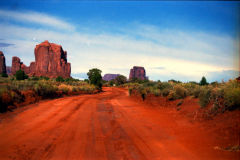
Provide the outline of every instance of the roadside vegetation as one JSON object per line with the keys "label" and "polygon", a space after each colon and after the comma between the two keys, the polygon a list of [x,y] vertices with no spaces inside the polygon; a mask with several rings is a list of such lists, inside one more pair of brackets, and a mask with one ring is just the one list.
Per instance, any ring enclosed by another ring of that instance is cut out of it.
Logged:
{"label": "roadside vegetation", "polygon": [[[153,95],[157,97],[162,96],[160,97],[165,97],[169,101],[180,99],[185,99],[186,97],[197,98],[199,99],[199,104],[202,109],[208,107],[212,113],[217,112],[224,112],[227,110],[231,110],[240,109],[240,85],[239,81],[235,80],[230,80],[227,82],[222,82],[220,83],[216,82],[208,83],[205,77],[203,77],[200,82],[189,82],[185,83],[178,81],[174,80],[170,80],[167,82],[156,81],[158,82],[150,81],[134,81],[123,84],[122,86],[127,88],[130,95],[140,95],[143,101],[149,96]],[[184,102],[180,101],[179,106]]]}
{"label": "roadside vegetation", "polygon": [[25,104],[33,103],[41,99],[45,99],[61,97],[65,95],[88,94],[90,94],[98,92],[98,88],[94,85],[87,82],[76,79],[70,78],[65,79],[61,77],[57,77],[56,79],[51,79],[47,77],[28,77],[22,70],[18,70],[14,76],[0,76],[0,112],[4,112],[8,110],[10,105],[13,108],[19,106],[19,104]]}

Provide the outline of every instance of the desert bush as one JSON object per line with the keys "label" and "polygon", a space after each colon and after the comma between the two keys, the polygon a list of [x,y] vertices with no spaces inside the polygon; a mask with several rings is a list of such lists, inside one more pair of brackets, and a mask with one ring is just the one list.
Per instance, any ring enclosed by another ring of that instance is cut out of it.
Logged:
{"label": "desert bush", "polygon": [[167,95],[168,100],[173,100],[177,99],[177,96],[175,91],[174,90],[170,90],[168,96]]}
{"label": "desert bush", "polygon": [[138,88],[138,91],[140,94],[143,101],[146,99],[147,91],[145,87],[141,86]]}
{"label": "desert bush", "polygon": [[34,85],[34,90],[36,94],[44,98],[54,98],[56,95],[57,87],[46,83],[41,82]]}
{"label": "desert bush", "polygon": [[200,86],[196,86],[192,91],[192,96],[193,94],[194,98],[198,98],[201,91],[201,90]]}
{"label": "desert bush", "polygon": [[185,98],[187,95],[187,90],[183,87],[181,85],[177,85],[173,87],[175,88],[174,89],[176,96],[177,99],[181,98]]}
{"label": "desert bush", "polygon": [[8,77],[8,74],[6,73],[1,73],[1,77]]}
{"label": "desert bush", "polygon": [[159,89],[155,89],[154,88],[153,93],[155,96],[160,96],[160,94],[161,94]]}
{"label": "desert bush", "polygon": [[61,84],[58,86],[58,90],[62,91],[63,94],[68,94],[71,90],[72,92],[72,87],[69,85],[64,84]]}
{"label": "desert bush", "polygon": [[132,94],[133,88],[129,88],[128,91],[130,96]]}
{"label": "desert bush", "polygon": [[224,92],[223,88],[216,87],[212,89],[211,90],[211,99],[216,100],[220,98],[223,98],[224,94]]}
{"label": "desert bush", "polygon": [[29,78],[29,80],[37,81],[41,78],[37,77],[33,76],[34,77]]}
{"label": "desert bush", "polygon": [[207,87],[205,87],[201,89],[199,96],[199,103],[201,107],[206,107],[207,105],[210,101],[211,90]]}
{"label": "desert bush", "polygon": [[21,70],[16,71],[16,75],[15,73],[16,80],[23,80],[28,78],[28,77],[25,73],[25,72],[20,69]]}
{"label": "desert bush", "polygon": [[64,81],[63,77],[59,76],[56,78],[57,83],[58,82],[64,82]]}
{"label": "desert bush", "polygon": [[120,85],[125,84],[127,82],[127,78],[125,76],[121,75],[118,76],[114,79],[116,80],[114,80],[117,86]]}
{"label": "desert bush", "polygon": [[157,86],[157,88],[159,88],[161,90],[168,89],[172,89],[173,87],[171,83],[165,82],[159,82]]}
{"label": "desert bush", "polygon": [[224,103],[226,107],[226,109],[230,110],[234,110],[235,109],[240,108],[240,88],[231,88],[233,89],[228,89],[224,90]]}
{"label": "desert bush", "polygon": [[165,88],[164,89],[160,91],[162,96],[165,97],[167,97],[169,95],[170,91],[170,89],[166,88]]}

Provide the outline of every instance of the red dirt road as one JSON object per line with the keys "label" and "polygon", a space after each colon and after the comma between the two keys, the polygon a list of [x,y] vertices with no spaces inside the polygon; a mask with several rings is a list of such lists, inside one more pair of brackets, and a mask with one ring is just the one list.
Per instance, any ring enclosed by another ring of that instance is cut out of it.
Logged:
{"label": "red dirt road", "polygon": [[104,88],[105,92],[94,95],[83,95],[52,100],[44,101],[24,107],[0,116],[0,159],[33,160],[51,159],[58,160],[93,160],[97,159],[101,160],[105,159],[112,160],[203,160],[239,159],[239,152],[232,152],[214,149],[218,145],[218,141],[213,135],[209,135],[199,123],[192,123],[178,115],[176,111],[168,108],[152,107],[132,99],[128,95],[127,91],[123,89],[113,88]]}

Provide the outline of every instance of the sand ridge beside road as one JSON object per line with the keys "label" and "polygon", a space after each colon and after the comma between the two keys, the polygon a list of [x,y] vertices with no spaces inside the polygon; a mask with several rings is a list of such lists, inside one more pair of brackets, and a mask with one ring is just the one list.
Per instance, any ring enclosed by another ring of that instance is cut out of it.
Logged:
{"label": "sand ridge beside road", "polygon": [[0,115],[0,159],[25,160],[36,160],[40,159],[65,160],[69,159],[74,160],[106,160],[187,160],[239,159],[239,152],[231,152],[213,149],[218,145],[214,136],[208,134],[199,123],[192,123],[187,120],[176,115],[176,111],[170,108],[152,107],[135,100],[128,96],[127,90],[118,88],[104,88],[104,92],[92,95],[82,95],[51,100],[44,101],[24,107],[25,109],[17,109],[13,112]]}

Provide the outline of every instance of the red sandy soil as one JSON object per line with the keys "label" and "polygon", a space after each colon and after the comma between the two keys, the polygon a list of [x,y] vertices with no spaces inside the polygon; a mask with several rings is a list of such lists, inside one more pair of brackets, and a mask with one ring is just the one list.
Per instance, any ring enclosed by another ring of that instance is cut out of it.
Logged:
{"label": "red sandy soil", "polygon": [[[103,93],[92,95],[83,95],[43,101],[20,108],[0,115],[0,159],[28,160],[47,159],[54,159],[58,160],[67,159],[72,160],[76,159],[91,160],[99,159],[120,160],[140,160],[144,159],[151,160],[221,160],[230,159],[228,160],[240,159],[240,151],[228,151],[220,148],[239,144],[239,120],[234,118],[239,118],[239,111],[227,112],[207,121],[192,121],[192,118],[185,115],[184,109],[178,111],[176,108],[170,107],[159,106],[159,104],[143,103],[140,99],[129,97],[127,90],[116,88],[105,88]],[[186,107],[188,103],[182,105]]]}

